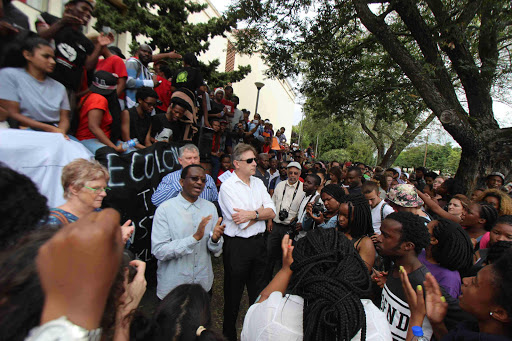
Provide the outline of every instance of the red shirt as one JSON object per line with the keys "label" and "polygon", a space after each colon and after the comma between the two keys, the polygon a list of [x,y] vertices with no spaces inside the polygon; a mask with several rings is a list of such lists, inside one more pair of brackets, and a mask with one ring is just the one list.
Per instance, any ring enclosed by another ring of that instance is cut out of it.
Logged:
{"label": "red shirt", "polygon": [[[119,56],[113,55],[105,59],[99,59],[97,63],[96,69],[97,71],[101,70],[106,71],[110,73],[115,73],[120,78],[128,78],[127,71],[124,61]],[[120,98],[124,99],[124,92]]]}
{"label": "red shirt", "polygon": [[[225,171],[221,169],[220,169],[217,176],[216,185],[219,186],[223,183],[217,178],[220,177],[224,172],[225,174]],[[234,170],[232,169],[227,170],[232,173],[233,173]]]}
{"label": "red shirt", "polygon": [[221,135],[216,133],[213,135],[212,148],[211,152],[213,153],[217,153],[219,151],[220,147],[220,139]]}
{"label": "red shirt", "polygon": [[107,99],[101,95],[95,93],[91,93],[88,95],[84,96],[80,102],[82,106],[80,110],[80,120],[76,135],[76,138],[79,140],[96,139],[97,137],[89,130],[88,123],[88,112],[94,109],[98,109],[103,111],[103,117],[101,122],[100,127],[107,137],[110,139],[111,133],[111,125],[113,121],[112,117],[109,112]]}
{"label": "red shirt", "polygon": [[162,103],[163,104],[157,107],[165,112],[166,112],[170,104],[171,97],[172,93],[171,86],[171,82],[164,78],[159,76],[157,76],[157,81],[161,81],[160,85],[155,88],[154,89],[158,95],[159,99]]}
{"label": "red shirt", "polygon": [[96,69],[97,71],[101,70],[106,71],[110,73],[116,73],[119,78],[128,77],[126,67],[124,62],[119,56],[113,55],[105,59],[99,59],[97,63]]}
{"label": "red shirt", "polygon": [[269,145],[263,145],[262,150],[263,153],[269,153],[271,146]]}
{"label": "red shirt", "polygon": [[225,106],[227,106],[230,112],[234,114],[234,102],[228,100],[223,98],[221,101],[221,103]]}

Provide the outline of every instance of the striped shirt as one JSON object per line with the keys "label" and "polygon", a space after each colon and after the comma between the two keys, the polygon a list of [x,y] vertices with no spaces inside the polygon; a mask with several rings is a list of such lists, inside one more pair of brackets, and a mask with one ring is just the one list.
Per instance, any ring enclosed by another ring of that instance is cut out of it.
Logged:
{"label": "striped shirt", "polygon": [[[172,198],[177,196],[182,190],[180,183],[182,168],[165,176],[162,180],[155,192],[153,194],[151,199],[153,204],[157,207],[165,201]],[[206,183],[205,187],[199,197],[211,202],[218,201],[218,194],[217,189],[215,183],[213,179],[210,175],[206,174]]]}

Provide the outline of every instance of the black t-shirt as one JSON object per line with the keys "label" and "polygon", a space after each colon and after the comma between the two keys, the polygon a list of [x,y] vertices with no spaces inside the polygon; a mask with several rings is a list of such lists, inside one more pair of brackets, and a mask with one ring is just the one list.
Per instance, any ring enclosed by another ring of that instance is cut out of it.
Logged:
{"label": "black t-shirt", "polygon": [[186,124],[181,122],[170,122],[165,115],[165,113],[157,114],[157,115],[153,116],[152,121],[151,132],[151,136],[155,138],[159,134],[166,128],[171,130],[172,134],[169,140],[176,141],[181,141],[184,139],[184,135],[186,126]]}
{"label": "black t-shirt", "polygon": [[[394,340],[405,340],[408,328],[411,313],[403,289],[400,277],[392,277],[393,269],[390,269],[386,283],[382,292],[381,309],[385,314],[390,325],[390,329]],[[463,321],[474,320],[472,316],[461,310],[458,300],[452,297],[445,291],[443,287],[439,287],[448,304],[448,311],[444,321],[448,330],[452,329],[459,323]],[[418,285],[422,285],[426,275],[429,271],[423,264],[420,268],[408,274],[409,280],[414,289]],[[430,340],[433,330],[426,316],[422,327],[425,336]]]}
{"label": "black t-shirt", "polygon": [[218,103],[214,101],[211,101],[211,111],[210,109],[209,114],[217,114],[223,111],[224,107],[225,107],[222,103]]}
{"label": "black t-shirt", "polygon": [[[56,64],[55,69],[49,76],[61,83],[68,89],[79,91],[83,72],[87,56],[93,52],[94,46],[92,42],[79,30],[75,30],[69,26],[65,26],[54,35]],[[41,14],[42,18],[46,21],[47,24],[51,25],[61,19],[45,12]]]}
{"label": "black t-shirt", "polygon": [[176,71],[173,77],[172,83],[173,87],[178,88],[186,88],[194,92],[202,85],[204,84],[203,76],[198,69],[190,67],[185,67]]}
{"label": "black t-shirt", "polygon": [[149,130],[151,122],[151,119],[149,115],[145,115],[142,119],[137,113],[137,107],[133,107],[128,109],[130,120],[130,139],[137,138],[140,144],[144,145],[146,136]]}

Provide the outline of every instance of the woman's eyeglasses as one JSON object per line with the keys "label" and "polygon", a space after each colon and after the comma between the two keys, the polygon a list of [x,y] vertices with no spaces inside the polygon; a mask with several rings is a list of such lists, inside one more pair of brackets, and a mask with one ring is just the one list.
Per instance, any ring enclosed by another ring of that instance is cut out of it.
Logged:
{"label": "woman's eyeglasses", "polygon": [[92,188],[87,186],[83,186],[83,187],[93,191],[95,193],[97,193],[99,191],[100,193],[104,191],[106,193],[112,189],[110,187],[106,187]]}

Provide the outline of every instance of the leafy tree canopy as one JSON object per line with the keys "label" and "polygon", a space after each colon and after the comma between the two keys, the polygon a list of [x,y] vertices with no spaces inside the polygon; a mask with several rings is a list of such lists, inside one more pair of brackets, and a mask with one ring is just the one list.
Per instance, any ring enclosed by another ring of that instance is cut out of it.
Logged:
{"label": "leafy tree canopy", "polygon": [[[134,38],[140,36],[144,37],[144,41],[153,48],[157,48],[162,52],[174,50],[182,54],[189,52],[200,54],[209,50],[209,40],[217,36],[225,36],[225,32],[230,32],[236,25],[238,18],[232,14],[211,18],[205,23],[194,24],[188,21],[189,16],[200,12],[205,9],[208,5],[184,0],[122,0],[127,7],[125,11],[121,12],[116,9],[106,0],[98,0],[94,14],[97,19],[95,29],[100,31],[102,27],[107,26],[119,33],[130,32]],[[235,71],[224,73],[215,71],[219,64],[219,60],[214,60],[208,64],[200,63],[204,78],[211,86],[221,86],[242,80],[251,70],[250,66],[241,66]],[[170,62],[171,69],[177,69],[180,64]]]}
{"label": "leafy tree canopy", "polygon": [[[507,173],[511,167],[512,143],[512,128],[500,128],[494,117],[492,101],[499,89],[509,86],[512,72],[512,10],[509,0],[485,0],[463,1],[435,0],[414,1],[410,0],[374,1],[360,0],[295,0],[263,1],[239,0],[232,10],[247,20],[249,29],[240,32],[239,48],[265,53],[273,74],[291,75],[305,72],[310,66],[321,81],[323,75],[326,81],[311,85],[335,103],[336,94],[341,94],[339,115],[351,115],[343,104],[346,99],[339,87],[331,87],[336,83],[329,70],[352,67],[368,61],[365,68],[355,67],[353,74],[344,73],[343,84],[357,93],[365,106],[377,103],[377,109],[393,113],[392,120],[401,116],[393,103],[392,88],[401,89],[398,104],[406,104],[407,89],[411,98],[416,97],[438,117],[444,128],[462,147],[461,159],[456,176],[470,189],[476,182],[477,176],[484,176],[494,169]],[[378,95],[368,89],[376,88],[380,88],[389,100],[385,102],[375,102]],[[382,50],[393,64],[386,63],[386,58],[378,58]],[[386,75],[393,75],[393,84],[385,83]],[[360,78],[373,80],[368,87]],[[315,49],[324,46],[320,53]],[[365,73],[374,76],[364,78]],[[375,94],[368,98],[363,94]],[[409,108],[402,111],[413,113]],[[336,104],[332,110],[339,110]]]}
{"label": "leafy tree canopy", "polygon": [[456,171],[460,160],[461,152],[461,148],[452,148],[449,143],[445,145],[435,144],[430,144],[428,145],[418,146],[407,149],[400,154],[394,164],[395,166],[399,166],[407,168],[417,167],[423,165],[425,154],[425,149],[427,149],[427,154],[425,166],[429,169],[434,171],[438,171],[444,174],[454,175]]}

